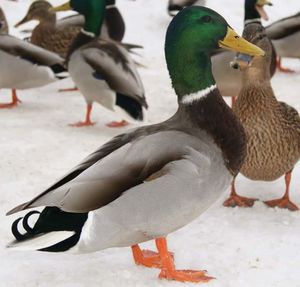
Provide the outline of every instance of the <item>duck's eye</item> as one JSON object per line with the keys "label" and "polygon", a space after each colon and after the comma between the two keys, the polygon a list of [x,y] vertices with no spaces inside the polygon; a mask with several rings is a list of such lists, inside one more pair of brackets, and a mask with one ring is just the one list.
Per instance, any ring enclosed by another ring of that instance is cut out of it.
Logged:
{"label": "duck's eye", "polygon": [[206,15],[202,17],[201,16],[201,20],[200,18],[201,22],[206,23],[210,23],[212,20],[211,16],[207,15]]}

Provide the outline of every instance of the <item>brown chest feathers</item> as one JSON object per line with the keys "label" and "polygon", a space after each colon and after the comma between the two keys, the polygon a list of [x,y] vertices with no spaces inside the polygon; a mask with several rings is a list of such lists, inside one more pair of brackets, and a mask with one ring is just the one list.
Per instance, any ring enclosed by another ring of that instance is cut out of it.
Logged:
{"label": "brown chest feathers", "polygon": [[241,173],[252,180],[259,180],[270,181],[278,178],[292,169],[300,157],[300,120],[299,115],[295,109],[284,103],[278,102],[275,97],[271,86],[264,83],[263,85],[249,86],[244,86],[233,109],[235,113],[240,120],[245,130],[247,141],[247,153],[245,161],[241,169]]}

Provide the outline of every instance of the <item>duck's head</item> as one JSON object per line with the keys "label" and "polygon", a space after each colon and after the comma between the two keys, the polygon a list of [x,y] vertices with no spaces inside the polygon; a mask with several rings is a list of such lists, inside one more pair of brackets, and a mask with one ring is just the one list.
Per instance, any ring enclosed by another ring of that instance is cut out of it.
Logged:
{"label": "duck's head", "polygon": [[57,12],[62,11],[74,10],[80,14],[84,15],[85,19],[85,23],[84,30],[95,35],[99,35],[100,33],[105,14],[105,8],[107,4],[111,2],[111,0],[71,0],[50,10]]}
{"label": "duck's head", "polygon": [[271,62],[273,58],[273,47],[271,41],[267,36],[264,27],[259,23],[250,23],[245,26],[243,33],[243,37],[260,48],[265,51],[265,57],[260,57],[254,56],[251,60],[251,65],[245,64],[245,59],[246,59],[245,55],[241,54],[238,55],[235,60],[240,70],[247,73],[247,77],[248,79],[252,78],[257,79],[269,79],[272,72],[270,69]]}
{"label": "duck's head", "polygon": [[244,16],[245,23],[253,21],[260,21],[261,18],[267,21],[269,19],[268,15],[265,10],[264,7],[266,5],[272,6],[272,4],[270,1],[266,0],[245,0],[245,7],[244,5],[245,13],[245,18]]}
{"label": "duck's head", "polygon": [[175,16],[169,25],[166,36],[165,51],[167,64],[174,89],[179,97],[188,94],[194,93],[207,88],[215,84],[211,70],[210,53],[215,49],[220,47],[251,55],[263,56],[264,52],[259,48],[240,37],[229,25],[223,17],[216,12],[206,7],[194,6],[184,9]]}
{"label": "duck's head", "polygon": [[56,18],[55,13],[48,10],[53,6],[48,2],[43,0],[40,0],[33,2],[30,6],[28,11],[25,17],[14,26],[18,27],[23,24],[33,20],[36,20],[40,22],[47,21],[55,22]]}

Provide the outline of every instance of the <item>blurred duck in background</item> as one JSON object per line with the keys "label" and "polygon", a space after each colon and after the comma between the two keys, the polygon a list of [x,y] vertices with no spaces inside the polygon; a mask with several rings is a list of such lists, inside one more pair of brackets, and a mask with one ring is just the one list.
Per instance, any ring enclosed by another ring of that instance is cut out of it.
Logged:
{"label": "blurred duck in background", "polygon": [[206,0],[169,0],[168,5],[168,12],[170,16],[172,16],[176,15],[177,12],[181,10],[185,7],[191,6],[196,4],[197,5],[201,6],[205,6],[206,2]]}
{"label": "blurred duck in background", "polygon": [[8,34],[9,30],[7,20],[5,15],[4,12],[0,6],[0,34]]}
{"label": "blurred duck in background", "polygon": [[[257,23],[250,23],[245,26],[243,37],[252,43],[258,46],[266,52],[266,57],[253,57],[251,65],[245,64],[240,66],[242,77],[242,89],[233,108],[234,113],[240,120],[246,132],[247,146],[246,158],[240,172],[246,177],[253,180],[271,181],[275,180],[284,175],[286,187],[285,193],[282,198],[264,202],[269,206],[274,207],[287,208],[291,210],[298,210],[298,207],[289,200],[289,189],[291,178],[293,168],[300,158],[300,118],[298,112],[292,107],[283,102],[278,102],[271,87],[270,76],[270,68],[273,50],[271,42],[261,24]],[[251,198],[242,197],[237,194],[235,190],[235,182],[233,181],[231,194],[229,199],[225,201],[224,206],[252,206],[255,200]],[[243,55],[239,55],[237,61],[241,63],[244,61]]]}
{"label": "blurred duck in background", "polygon": [[[122,114],[122,118],[137,120],[143,120],[144,116],[143,108],[148,108],[144,93],[144,89],[134,61],[130,57],[129,50],[140,46],[119,43],[110,39],[106,40],[99,38],[106,11],[106,1],[102,0],[88,1],[86,5],[74,5],[77,7],[76,11],[83,14],[85,18],[85,23],[83,28],[73,42],[68,52],[67,63],[69,72],[74,82],[84,97],[87,104],[85,120],[71,125],[78,127],[95,125],[91,120],[92,103],[96,101],[104,107],[112,111],[120,111]],[[72,2],[53,9],[56,11],[64,11],[73,9],[69,6],[80,0],[73,0]],[[128,125],[128,121],[124,119],[119,122],[113,122],[108,124],[109,127],[120,127]],[[92,9],[87,9],[87,5],[94,8]]]}

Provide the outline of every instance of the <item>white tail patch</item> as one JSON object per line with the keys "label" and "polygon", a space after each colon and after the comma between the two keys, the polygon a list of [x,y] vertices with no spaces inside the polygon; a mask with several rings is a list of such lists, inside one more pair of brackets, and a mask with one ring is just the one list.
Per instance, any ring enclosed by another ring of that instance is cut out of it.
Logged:
{"label": "white tail patch", "polygon": [[181,103],[184,104],[189,105],[187,104],[192,104],[192,103],[201,99],[204,97],[205,97],[210,93],[217,88],[216,84],[212,85],[211,86],[192,94],[184,95],[181,100]]}
{"label": "white tail patch", "polygon": [[8,248],[12,248],[15,250],[26,251],[33,250],[37,250],[46,248],[56,244],[67,239],[75,234],[75,232],[71,231],[59,231],[55,232],[52,232],[35,237],[34,238],[23,241],[15,241],[11,243],[6,247]]}

